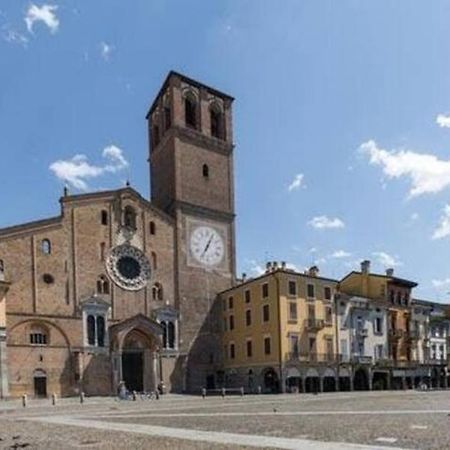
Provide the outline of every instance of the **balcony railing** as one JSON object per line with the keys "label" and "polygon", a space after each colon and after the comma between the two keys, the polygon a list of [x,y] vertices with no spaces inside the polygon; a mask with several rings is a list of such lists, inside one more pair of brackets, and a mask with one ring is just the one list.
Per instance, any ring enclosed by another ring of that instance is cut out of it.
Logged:
{"label": "balcony railing", "polygon": [[342,355],[330,353],[316,353],[312,352],[308,353],[290,352],[285,354],[285,359],[288,361],[302,362],[309,363],[335,363],[340,362],[341,356]]}
{"label": "balcony railing", "polygon": [[320,319],[310,318],[306,319],[305,318],[304,324],[305,328],[309,331],[318,331],[324,328],[325,324],[324,325],[324,320]]}

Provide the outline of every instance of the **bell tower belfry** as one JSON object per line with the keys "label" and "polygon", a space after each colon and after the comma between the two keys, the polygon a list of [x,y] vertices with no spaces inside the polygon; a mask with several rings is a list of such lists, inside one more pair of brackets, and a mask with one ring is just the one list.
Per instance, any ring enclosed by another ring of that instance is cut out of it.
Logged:
{"label": "bell tower belfry", "polygon": [[233,166],[232,97],[178,73],[170,72],[151,107],[147,115],[149,136],[149,154],[152,203],[176,219],[175,257],[176,261],[176,304],[180,313],[180,349],[185,358],[183,362],[185,389],[192,390],[212,383],[220,364],[220,313],[215,310],[216,294],[232,286],[235,277],[234,182]]}

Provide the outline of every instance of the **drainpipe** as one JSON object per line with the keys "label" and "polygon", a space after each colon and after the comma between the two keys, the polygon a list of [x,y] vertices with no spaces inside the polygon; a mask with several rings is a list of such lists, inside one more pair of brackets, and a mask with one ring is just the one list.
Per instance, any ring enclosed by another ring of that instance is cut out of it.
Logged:
{"label": "drainpipe", "polygon": [[279,342],[279,368],[280,372],[281,390],[282,394],[286,392],[285,380],[283,374],[283,363],[282,346],[281,323],[281,310],[280,287],[280,282],[276,272],[272,272],[276,282],[276,292],[277,298],[278,314],[279,336],[278,334]]}

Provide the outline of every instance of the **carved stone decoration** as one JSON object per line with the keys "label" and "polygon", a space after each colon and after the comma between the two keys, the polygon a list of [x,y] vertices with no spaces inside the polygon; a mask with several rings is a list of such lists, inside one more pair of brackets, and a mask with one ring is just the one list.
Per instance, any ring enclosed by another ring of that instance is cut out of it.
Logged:
{"label": "carved stone decoration", "polygon": [[115,284],[126,290],[135,291],[143,289],[147,284],[151,276],[150,264],[145,254],[137,248],[128,244],[124,244],[112,248],[106,260],[106,267],[108,274]]}

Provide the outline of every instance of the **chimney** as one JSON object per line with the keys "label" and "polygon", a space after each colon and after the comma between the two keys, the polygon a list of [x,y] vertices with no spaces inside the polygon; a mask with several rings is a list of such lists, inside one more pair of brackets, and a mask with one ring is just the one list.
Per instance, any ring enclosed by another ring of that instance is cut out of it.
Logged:
{"label": "chimney", "polygon": [[272,264],[271,262],[267,262],[266,265],[266,273],[269,273],[270,272],[272,268]]}
{"label": "chimney", "polygon": [[273,269],[274,271],[278,269],[278,262],[274,261],[276,262],[273,262]]}
{"label": "chimney", "polygon": [[361,262],[361,272],[364,274],[368,275],[370,272],[370,262],[369,260],[365,260]]}
{"label": "chimney", "polygon": [[246,273],[242,273],[242,282],[245,282],[247,278],[247,274]]}
{"label": "chimney", "polygon": [[390,268],[386,269],[386,276],[391,277],[393,277],[394,273],[394,269],[393,268]]}
{"label": "chimney", "polygon": [[308,275],[312,277],[317,277],[318,273],[319,273],[319,269],[318,267],[314,265],[315,266],[310,267],[308,271]]}
{"label": "chimney", "polygon": [[286,269],[286,263],[287,262],[283,261],[281,263],[281,269],[284,270]]}

